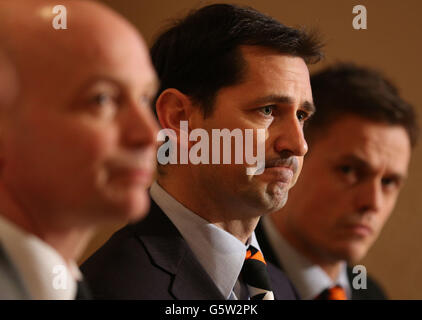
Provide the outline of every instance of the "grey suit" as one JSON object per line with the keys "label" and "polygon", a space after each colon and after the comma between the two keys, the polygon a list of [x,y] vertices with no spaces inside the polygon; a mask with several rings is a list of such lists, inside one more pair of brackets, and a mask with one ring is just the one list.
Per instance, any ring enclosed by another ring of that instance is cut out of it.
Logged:
{"label": "grey suit", "polygon": [[29,295],[22,282],[17,271],[1,244],[0,245],[0,300],[15,300],[30,299]]}

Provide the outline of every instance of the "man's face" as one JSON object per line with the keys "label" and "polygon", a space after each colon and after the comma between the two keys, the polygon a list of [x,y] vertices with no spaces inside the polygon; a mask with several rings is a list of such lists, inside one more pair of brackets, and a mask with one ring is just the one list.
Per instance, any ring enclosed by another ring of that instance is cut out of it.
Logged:
{"label": "man's face", "polygon": [[240,48],[247,67],[243,80],[240,84],[220,89],[217,94],[213,112],[206,120],[200,115],[192,126],[206,129],[211,136],[211,130],[227,128],[231,131],[237,128],[241,130],[245,140],[245,129],[254,129],[254,141],[253,150],[255,156],[257,151],[256,140],[256,129],[265,129],[265,172],[259,175],[246,175],[246,168],[255,165],[247,165],[244,157],[243,164],[234,164],[234,143],[232,143],[232,164],[207,165],[194,167],[202,186],[206,188],[207,196],[227,208],[236,208],[236,214],[240,217],[261,215],[281,208],[287,199],[289,189],[294,185],[301,170],[303,157],[308,150],[303,134],[303,124],[313,111],[312,97],[307,66],[301,58],[283,55],[264,48],[248,46]]}
{"label": "man's face", "polygon": [[411,153],[411,148],[406,131],[401,127],[377,123],[352,115],[347,115],[337,120],[316,137],[306,158],[303,172],[286,205],[279,214],[284,214],[285,227],[296,245],[318,259],[331,261],[346,260],[353,263],[362,258],[376,239],[394,207],[402,185],[406,176]]}
{"label": "man's face", "polygon": [[98,221],[99,217],[112,220],[137,219],[146,213],[149,204],[146,189],[151,181],[155,165],[155,155],[156,123],[150,110],[150,101],[155,93],[157,80],[145,46],[133,35],[130,42],[120,42],[115,39],[98,43],[92,43],[83,48],[73,45],[49,48],[50,52],[42,52],[51,66],[42,70],[42,65],[28,64],[27,72],[22,74],[23,97],[10,115],[3,148],[2,181],[18,203],[28,212],[39,211],[44,215],[49,214],[61,215],[65,226],[69,219],[86,222]]}

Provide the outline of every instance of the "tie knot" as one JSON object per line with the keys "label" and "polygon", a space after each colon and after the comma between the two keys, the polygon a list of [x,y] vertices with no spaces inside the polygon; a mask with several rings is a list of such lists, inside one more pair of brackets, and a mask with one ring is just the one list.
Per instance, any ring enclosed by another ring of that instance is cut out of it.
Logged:
{"label": "tie knot", "polygon": [[274,300],[270,281],[266,263],[262,254],[260,251],[251,245],[247,249],[244,263],[242,269],[242,276],[249,290],[251,300]]}
{"label": "tie knot", "polygon": [[347,300],[347,297],[346,292],[343,287],[339,286],[341,285],[336,285],[336,286],[329,288],[325,289],[316,299],[317,300]]}
{"label": "tie knot", "polygon": [[246,253],[245,260],[256,260],[261,262],[262,263],[266,264],[265,260],[261,252],[262,251],[260,251],[251,245],[248,246]]}

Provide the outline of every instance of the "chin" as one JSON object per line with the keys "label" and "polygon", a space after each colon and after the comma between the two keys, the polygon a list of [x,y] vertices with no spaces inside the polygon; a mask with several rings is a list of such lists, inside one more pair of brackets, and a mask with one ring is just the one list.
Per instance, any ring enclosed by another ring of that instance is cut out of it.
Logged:
{"label": "chin", "polygon": [[337,251],[336,254],[338,260],[345,260],[348,264],[352,265],[358,262],[363,259],[366,255],[367,251],[368,251],[366,247],[361,244],[357,244],[353,243]]}
{"label": "chin", "polygon": [[138,191],[126,192],[117,194],[113,192],[113,197],[109,197],[102,205],[104,209],[98,214],[105,216],[105,212],[108,212],[107,217],[110,222],[114,223],[129,222],[133,223],[138,221],[144,218],[147,214],[150,207],[150,199],[147,191],[143,189],[141,193],[138,189]]}
{"label": "chin", "polygon": [[286,192],[280,192],[276,193],[266,192],[261,197],[259,205],[262,209],[261,210],[261,215],[264,214],[271,213],[279,210],[283,207],[284,207],[287,201],[288,197],[288,193]]}
{"label": "chin", "polygon": [[274,208],[274,211],[278,210],[285,206],[287,202],[288,198],[288,193],[289,189],[285,188],[287,187],[282,188],[277,185],[270,185],[267,191],[268,198],[269,198],[273,208]]}
{"label": "chin", "polygon": [[277,211],[283,208],[286,204],[288,200],[288,194],[287,192],[281,196],[277,197],[274,202],[274,207],[273,211]]}
{"label": "chin", "polygon": [[146,217],[147,214],[150,207],[150,200],[148,195],[147,192],[143,192],[142,196],[138,194],[134,196],[130,197],[125,207],[125,211],[124,215],[125,215],[127,220],[131,223],[134,223]]}

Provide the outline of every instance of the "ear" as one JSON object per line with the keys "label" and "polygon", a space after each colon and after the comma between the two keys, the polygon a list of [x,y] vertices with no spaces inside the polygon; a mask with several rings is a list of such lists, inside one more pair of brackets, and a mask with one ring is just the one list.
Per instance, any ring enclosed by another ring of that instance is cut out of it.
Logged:
{"label": "ear", "polygon": [[191,99],[186,95],[178,90],[173,88],[170,88],[163,91],[158,98],[156,104],[156,110],[158,118],[160,124],[163,129],[169,129],[174,130],[180,137],[180,121],[189,121],[191,115],[195,108],[192,104]]}

